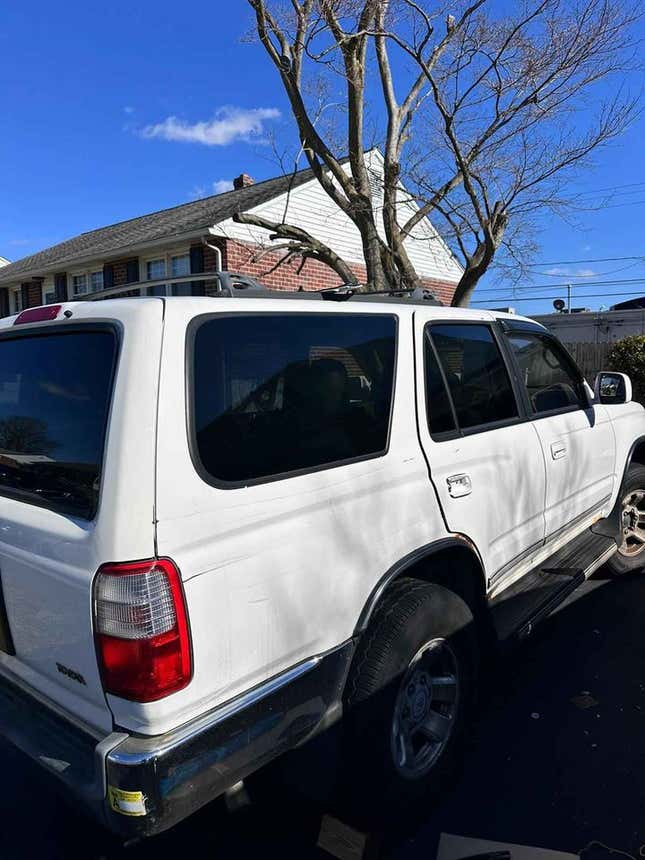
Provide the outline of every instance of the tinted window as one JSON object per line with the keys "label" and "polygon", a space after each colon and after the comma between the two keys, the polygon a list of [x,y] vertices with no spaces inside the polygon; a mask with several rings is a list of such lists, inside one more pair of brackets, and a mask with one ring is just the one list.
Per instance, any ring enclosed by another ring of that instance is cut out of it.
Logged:
{"label": "tinted window", "polygon": [[583,405],[585,401],[581,379],[567,355],[552,341],[538,335],[519,334],[508,337],[520,367],[522,379],[527,389],[532,410],[536,413],[540,413]]}
{"label": "tinted window", "polygon": [[432,346],[430,338],[426,332],[425,345],[425,372],[427,416],[430,432],[434,435],[455,430],[455,424],[449,397],[439,365]]}
{"label": "tinted window", "polygon": [[110,401],[116,342],[113,333],[94,331],[0,339],[0,492],[86,518],[93,516],[98,496],[107,416]]}
{"label": "tinted window", "polygon": [[444,371],[456,412],[459,425],[462,429],[510,419],[519,414],[508,374],[490,328],[484,325],[431,325],[431,336]]}
{"label": "tinted window", "polygon": [[387,447],[395,354],[395,318],[386,315],[286,314],[245,315],[213,318],[201,324],[195,334],[193,374],[193,418],[197,449],[203,468],[215,478],[227,482],[247,481],[380,453]]}

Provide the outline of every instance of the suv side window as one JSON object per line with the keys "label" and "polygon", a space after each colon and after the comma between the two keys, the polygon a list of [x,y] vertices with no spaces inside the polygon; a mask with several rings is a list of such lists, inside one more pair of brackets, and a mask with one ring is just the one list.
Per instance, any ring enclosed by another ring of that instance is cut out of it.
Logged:
{"label": "suv side window", "polygon": [[535,334],[520,333],[509,335],[509,341],[519,366],[521,377],[527,391],[531,408],[534,414],[542,414],[564,409],[583,408],[587,405],[581,376],[563,349],[552,339]]}
{"label": "suv side window", "polygon": [[444,397],[450,397],[460,430],[466,429],[513,419],[519,416],[518,408],[505,364],[489,325],[451,323],[447,324],[431,324],[428,330],[447,383],[449,396],[432,376],[431,364],[426,365],[428,392],[428,413],[431,431],[436,434],[450,428]]}
{"label": "suv side window", "polygon": [[430,431],[433,436],[456,430],[455,418],[450,398],[443,375],[433,348],[428,329],[426,329],[424,346],[425,352],[425,371],[426,409]]}
{"label": "suv side window", "polygon": [[385,453],[388,442],[396,347],[396,317],[384,314],[285,313],[245,314],[198,318],[192,346],[192,443],[198,466],[209,481],[239,484],[310,470]]}

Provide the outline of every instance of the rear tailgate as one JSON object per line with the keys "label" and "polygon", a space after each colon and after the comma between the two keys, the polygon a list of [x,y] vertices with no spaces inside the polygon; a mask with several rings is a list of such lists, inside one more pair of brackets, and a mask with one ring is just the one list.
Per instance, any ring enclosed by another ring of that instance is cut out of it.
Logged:
{"label": "rear tailgate", "polygon": [[0,331],[0,672],[20,681],[83,722],[108,731],[113,722],[102,690],[95,653],[92,624],[92,581],[97,568],[104,562],[154,555],[154,437],[157,386],[164,303],[157,299],[113,302],[70,304],[71,317],[34,325],[4,325]]}

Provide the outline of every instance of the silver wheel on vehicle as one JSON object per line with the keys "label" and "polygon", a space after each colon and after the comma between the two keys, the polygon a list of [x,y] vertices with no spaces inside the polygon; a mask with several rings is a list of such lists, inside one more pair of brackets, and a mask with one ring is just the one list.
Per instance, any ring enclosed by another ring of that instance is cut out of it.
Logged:
{"label": "silver wheel on vehicle", "polygon": [[621,526],[622,530],[622,542],[618,550],[621,555],[632,558],[641,554],[645,548],[645,490],[636,489],[630,491],[622,500]]}
{"label": "silver wheel on vehicle", "polygon": [[409,779],[418,779],[428,773],[447,746],[455,726],[459,705],[459,679],[457,658],[445,639],[437,638],[429,641],[419,649],[410,664],[401,682],[395,703],[391,737],[391,750],[396,770],[402,776]]}

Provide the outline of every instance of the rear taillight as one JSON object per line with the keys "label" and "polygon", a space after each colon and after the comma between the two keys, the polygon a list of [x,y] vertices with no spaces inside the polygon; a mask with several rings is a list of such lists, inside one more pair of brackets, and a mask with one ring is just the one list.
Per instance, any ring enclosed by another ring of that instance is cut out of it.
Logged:
{"label": "rear taillight", "polygon": [[155,701],[181,689],[189,683],[192,673],[190,638],[183,591],[178,570],[170,559],[103,565],[97,573],[94,594],[94,618],[99,662],[104,691],[123,698],[140,702]]}

